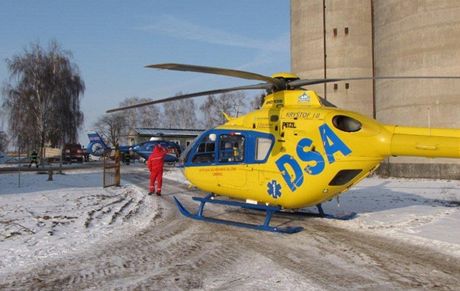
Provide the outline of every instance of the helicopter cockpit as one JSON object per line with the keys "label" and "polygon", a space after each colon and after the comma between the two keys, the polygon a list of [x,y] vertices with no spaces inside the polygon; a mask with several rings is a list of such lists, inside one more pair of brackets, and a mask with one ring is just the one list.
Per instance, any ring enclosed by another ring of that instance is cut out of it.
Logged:
{"label": "helicopter cockpit", "polygon": [[183,154],[181,158],[185,166],[225,165],[234,164],[265,163],[274,144],[274,137],[269,134],[252,131],[240,130],[238,131],[215,129],[207,131],[197,138]]}

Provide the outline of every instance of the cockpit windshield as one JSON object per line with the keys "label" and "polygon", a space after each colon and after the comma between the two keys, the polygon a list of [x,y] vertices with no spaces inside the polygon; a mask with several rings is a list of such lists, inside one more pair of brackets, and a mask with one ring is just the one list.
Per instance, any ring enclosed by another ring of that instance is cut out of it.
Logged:
{"label": "cockpit windshield", "polygon": [[189,144],[181,154],[179,158],[179,162],[180,164],[184,164],[187,160],[191,150],[197,142],[201,139],[202,135],[199,135]]}

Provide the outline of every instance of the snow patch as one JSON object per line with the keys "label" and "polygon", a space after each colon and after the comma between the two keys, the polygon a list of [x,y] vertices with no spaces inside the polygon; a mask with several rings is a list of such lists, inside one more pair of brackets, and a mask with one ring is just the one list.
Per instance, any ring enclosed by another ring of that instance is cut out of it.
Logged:
{"label": "snow patch", "polygon": [[29,267],[42,260],[56,257],[90,248],[97,243],[120,236],[129,236],[147,226],[155,215],[158,205],[135,186],[127,185],[116,187],[102,188],[102,173],[93,170],[88,171],[69,172],[65,175],[54,175],[54,181],[47,181],[48,176],[34,173],[22,173],[20,188],[18,186],[18,174],[0,174],[0,255],[2,259],[0,263],[0,274],[12,271],[12,266],[16,268]]}
{"label": "snow patch", "polygon": [[338,226],[357,230],[374,232],[379,235],[401,239],[408,242],[435,248],[439,251],[456,256],[460,256],[460,206],[460,181],[445,180],[411,179],[392,178],[386,179],[375,177],[366,179],[340,197],[339,202],[331,201],[323,205],[324,212],[336,215],[341,215],[345,213],[356,212],[357,216],[353,220],[343,221],[334,221]]}

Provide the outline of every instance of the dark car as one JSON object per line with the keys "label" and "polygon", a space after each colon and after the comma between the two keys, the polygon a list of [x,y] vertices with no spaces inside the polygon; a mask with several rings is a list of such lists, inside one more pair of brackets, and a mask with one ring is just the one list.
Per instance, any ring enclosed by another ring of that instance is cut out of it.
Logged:
{"label": "dark car", "polygon": [[81,163],[84,161],[86,152],[82,147],[80,144],[65,144],[63,149],[62,156],[63,162],[66,163],[78,162]]}
{"label": "dark car", "polygon": [[132,147],[132,151],[140,156],[146,160],[148,160],[148,159],[154,148],[157,144],[160,144],[168,150],[168,153],[165,158],[165,162],[168,163],[173,163],[178,161],[178,158],[181,152],[180,146],[177,144],[173,142],[169,141],[149,141],[136,145]]}

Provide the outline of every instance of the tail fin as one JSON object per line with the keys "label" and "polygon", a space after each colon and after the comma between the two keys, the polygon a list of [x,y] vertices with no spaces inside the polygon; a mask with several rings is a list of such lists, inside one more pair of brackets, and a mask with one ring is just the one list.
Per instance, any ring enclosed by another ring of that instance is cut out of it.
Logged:
{"label": "tail fin", "polygon": [[98,143],[103,146],[104,149],[107,149],[108,147],[102,138],[97,132],[93,131],[94,132],[88,132],[88,136],[90,143]]}

